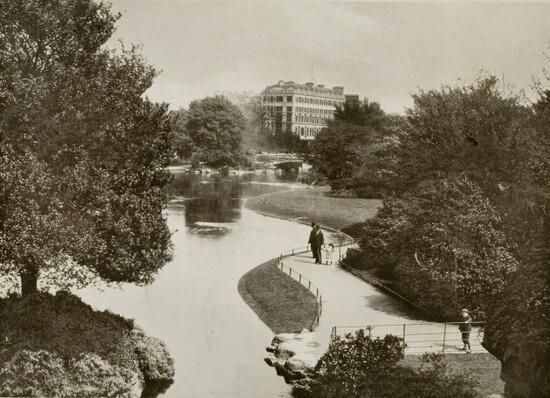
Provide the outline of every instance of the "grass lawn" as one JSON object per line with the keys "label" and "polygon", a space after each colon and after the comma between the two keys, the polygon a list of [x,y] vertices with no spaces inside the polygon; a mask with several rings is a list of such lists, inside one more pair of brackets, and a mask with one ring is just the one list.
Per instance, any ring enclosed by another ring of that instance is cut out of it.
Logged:
{"label": "grass lawn", "polygon": [[382,204],[382,200],[351,198],[347,198],[324,196],[330,190],[329,186],[317,188],[282,192],[261,195],[247,199],[245,207],[260,212],[293,218],[301,218],[313,221],[332,228],[341,229],[346,226],[363,221],[374,216]]}
{"label": "grass lawn", "polygon": [[[485,397],[492,394],[498,394],[504,396],[504,387],[505,383],[500,379],[501,364],[499,360],[490,354],[483,354],[457,354],[445,355],[445,360],[449,362],[453,368],[459,371],[472,371],[479,383],[478,390],[479,397]],[[403,361],[406,365],[414,366],[420,364],[420,356],[407,356]]]}
{"label": "grass lawn", "polygon": [[290,277],[279,270],[275,264],[275,260],[271,260],[247,272],[240,280],[238,284],[238,290],[243,299],[266,325],[276,334],[283,333],[299,332],[303,329],[310,329],[316,313],[316,303],[315,296],[306,288]]}

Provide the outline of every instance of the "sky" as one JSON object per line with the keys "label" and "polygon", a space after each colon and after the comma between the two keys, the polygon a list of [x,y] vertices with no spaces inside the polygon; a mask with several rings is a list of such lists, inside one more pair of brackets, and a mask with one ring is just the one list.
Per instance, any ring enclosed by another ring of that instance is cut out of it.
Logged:
{"label": "sky", "polygon": [[172,109],[187,107],[190,101],[224,91],[239,92],[248,91],[261,92],[266,86],[282,80],[303,83],[312,81],[327,86],[344,86],[346,94],[356,94],[380,103],[384,111],[400,113],[412,105],[411,93],[437,88],[446,85],[454,86],[491,74],[520,89],[526,89],[529,96],[533,76],[539,75],[544,65],[544,52],[550,53],[550,2],[417,2],[413,1],[403,2],[226,1],[222,2],[170,0],[111,0],[114,10],[123,13],[110,43],[140,44],[147,60],[161,72],[147,94],[154,101],[169,103]]}

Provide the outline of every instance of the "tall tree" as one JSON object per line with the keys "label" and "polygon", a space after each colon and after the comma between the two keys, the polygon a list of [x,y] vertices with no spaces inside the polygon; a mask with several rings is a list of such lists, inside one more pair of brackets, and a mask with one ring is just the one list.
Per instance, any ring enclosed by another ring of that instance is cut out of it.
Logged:
{"label": "tall tree", "polygon": [[[508,218],[512,214],[517,247],[521,252],[522,266],[513,279],[505,288],[505,293],[501,299],[493,304],[490,312],[484,337],[484,346],[502,361],[502,377],[506,382],[506,394],[511,397],[545,397],[550,395],[550,217],[547,209],[550,204],[550,75],[546,74],[543,79],[534,82],[540,98],[533,104],[534,115],[532,125],[534,132],[534,139],[530,146],[530,156],[524,160],[525,172],[520,176],[522,184],[516,188],[508,210]],[[550,58],[547,54],[546,58],[549,63]]]}
{"label": "tall tree", "polygon": [[156,105],[142,97],[156,73],[134,49],[108,50],[103,46],[112,34],[119,16],[112,13],[107,5],[89,0],[5,0],[0,7],[0,131],[1,135],[0,192],[0,268],[2,272],[20,276],[23,295],[36,292],[38,280],[48,279],[61,287],[86,284],[93,278],[101,278],[111,282],[149,283],[160,268],[171,258],[170,235],[163,212],[167,199],[167,187],[171,177],[165,169],[171,159],[171,135],[165,105]]}
{"label": "tall tree", "polygon": [[361,173],[361,169],[368,163],[372,152],[376,147],[376,140],[381,134],[386,122],[386,116],[377,102],[373,102],[360,105],[352,105],[347,103],[336,111],[334,120],[328,123],[327,129],[323,129],[313,142],[307,157],[308,162],[312,164],[314,168],[329,180],[333,189],[339,189],[343,188],[355,190],[357,181],[356,177]]}
{"label": "tall tree", "polygon": [[242,134],[245,124],[245,119],[240,109],[228,100],[222,97],[207,97],[200,100],[195,100],[190,104],[185,125],[185,132],[191,145],[192,160],[196,162],[204,162],[210,166],[218,167],[238,164],[241,160],[241,144]]}
{"label": "tall tree", "polygon": [[272,151],[276,150],[276,144],[274,136],[266,124],[267,116],[267,112],[262,106],[261,99],[259,96],[251,99],[251,101],[243,105],[242,108],[246,121],[246,125],[243,134],[242,146],[245,151]]}
{"label": "tall tree", "polygon": [[491,77],[480,81],[475,86],[456,88],[444,87],[440,90],[421,91],[413,95],[414,105],[407,113],[407,124],[394,133],[394,145],[390,146],[385,154],[391,159],[396,159],[396,162],[387,162],[390,169],[388,184],[393,186],[393,192],[400,193],[426,180],[453,177],[463,173],[481,186],[485,192],[493,197],[497,196],[515,182],[522,169],[522,160],[527,159],[533,132],[528,127],[528,122],[531,112],[528,107],[522,106],[519,95],[504,95],[500,89],[497,78]]}

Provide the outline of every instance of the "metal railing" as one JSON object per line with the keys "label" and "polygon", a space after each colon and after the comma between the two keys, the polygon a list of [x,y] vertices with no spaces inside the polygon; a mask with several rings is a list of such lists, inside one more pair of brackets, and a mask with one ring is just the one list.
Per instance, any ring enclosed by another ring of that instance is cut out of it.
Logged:
{"label": "metal railing", "polygon": [[[412,354],[420,354],[427,351],[438,351],[444,353],[460,352],[463,346],[462,337],[462,332],[457,328],[464,322],[446,322],[442,323],[413,323],[372,325],[356,326],[333,326],[331,334],[331,340],[337,336],[354,332],[360,329],[367,330],[370,337],[382,337],[389,334],[395,335],[402,338],[407,353]],[[472,329],[470,336],[471,352],[476,353],[486,352],[481,343],[483,339],[483,328],[485,323],[481,321],[470,322]]]}
{"label": "metal railing", "polygon": [[[307,253],[311,251],[310,244],[305,247],[293,248],[285,252],[282,252],[275,262],[276,265],[280,271],[288,275],[304,286],[315,295],[316,301],[316,312],[310,328],[313,331],[316,326],[318,326],[323,307],[322,296],[318,288],[308,278],[283,263],[285,258],[299,254]],[[333,245],[338,248],[338,262],[342,259],[344,255],[341,250],[342,247],[353,243],[353,238],[337,230],[329,228],[323,228],[340,234],[339,242]]]}

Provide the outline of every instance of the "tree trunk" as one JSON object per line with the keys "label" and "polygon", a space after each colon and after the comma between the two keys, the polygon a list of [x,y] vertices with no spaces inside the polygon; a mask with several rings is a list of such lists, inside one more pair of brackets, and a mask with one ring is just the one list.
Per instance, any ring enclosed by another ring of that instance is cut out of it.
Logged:
{"label": "tree trunk", "polygon": [[24,297],[33,294],[37,292],[37,288],[38,276],[36,271],[25,270],[20,274],[21,280],[21,295]]}

